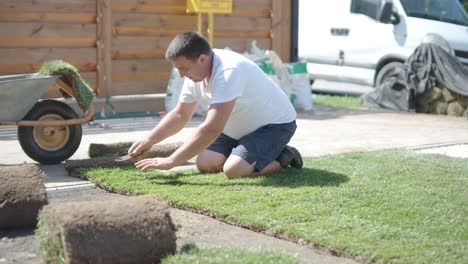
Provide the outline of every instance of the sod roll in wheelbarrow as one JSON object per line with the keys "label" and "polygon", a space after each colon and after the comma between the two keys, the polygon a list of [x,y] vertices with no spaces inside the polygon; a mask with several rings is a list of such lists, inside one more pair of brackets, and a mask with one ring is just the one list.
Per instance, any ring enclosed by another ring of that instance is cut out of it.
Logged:
{"label": "sod roll in wheelbarrow", "polygon": [[36,165],[28,164],[13,166],[4,166],[0,167],[0,229],[5,228],[9,228],[31,226],[36,226],[37,218],[40,208],[47,204],[47,198],[46,191],[41,178],[41,172]]}
{"label": "sod roll in wheelbarrow", "polygon": [[93,91],[87,83],[83,80],[78,71],[74,66],[64,61],[60,60],[53,60],[44,62],[39,70],[38,74],[39,76],[52,75],[59,75],[61,80],[72,88],[73,95],[78,105],[83,111],[87,110],[92,103],[95,97],[95,95]]}
{"label": "sod roll in wheelbarrow", "polygon": [[38,243],[39,251],[44,263],[159,263],[161,258],[176,251],[176,231],[169,214],[169,208],[165,202],[156,196],[146,195],[145,196],[121,197],[105,201],[56,203],[45,206],[40,212],[38,226],[36,233],[36,239]]}

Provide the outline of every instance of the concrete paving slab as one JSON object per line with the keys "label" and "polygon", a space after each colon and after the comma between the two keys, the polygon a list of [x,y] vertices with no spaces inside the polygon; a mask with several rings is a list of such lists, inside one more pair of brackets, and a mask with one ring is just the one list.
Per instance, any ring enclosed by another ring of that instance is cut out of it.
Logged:
{"label": "concrete paving slab", "polygon": [[418,150],[417,152],[421,153],[430,154],[439,154],[448,156],[456,158],[461,158],[468,159],[468,144],[456,144],[458,145],[442,146],[430,148],[426,148]]}

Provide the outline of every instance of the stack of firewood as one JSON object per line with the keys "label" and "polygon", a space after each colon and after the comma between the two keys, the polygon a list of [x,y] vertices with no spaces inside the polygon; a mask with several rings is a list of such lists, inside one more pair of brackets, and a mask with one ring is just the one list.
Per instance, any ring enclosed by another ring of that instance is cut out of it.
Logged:
{"label": "stack of firewood", "polygon": [[468,97],[454,92],[445,87],[441,84],[437,84],[433,89],[425,91],[424,93],[417,95],[416,100],[416,112],[421,113],[428,113],[444,115],[457,116],[464,116],[468,117]]}

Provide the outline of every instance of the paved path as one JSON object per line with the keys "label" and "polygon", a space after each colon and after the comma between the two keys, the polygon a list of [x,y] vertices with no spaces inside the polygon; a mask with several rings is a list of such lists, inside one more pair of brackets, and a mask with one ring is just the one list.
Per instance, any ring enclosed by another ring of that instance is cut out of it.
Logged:
{"label": "paved path", "polygon": [[[429,146],[436,144],[449,145],[457,143],[468,143],[468,121],[464,118],[428,115],[355,111],[317,107],[315,113],[300,114],[298,118],[298,129],[291,143],[295,146],[306,156],[314,156],[354,151],[364,151],[391,148]],[[292,243],[223,223],[202,215],[174,209],[170,212],[174,221],[179,226],[178,237],[178,246],[188,243],[202,243],[227,246],[241,246],[249,248],[260,248],[286,251],[297,255],[301,263],[356,263],[353,260],[332,256],[321,251]],[[87,158],[87,151],[90,143],[109,143],[123,141],[132,141],[142,137],[158,122],[160,118],[129,118],[125,119],[100,120],[93,125],[85,125],[81,146],[71,159]],[[108,199],[114,195],[95,188],[94,184],[67,176],[62,165],[42,166],[46,173],[43,179],[48,191],[48,195],[50,203],[78,200],[87,200]],[[23,229],[0,233],[0,264],[15,261],[19,263],[39,263],[34,244],[33,229]],[[17,164],[24,162],[33,163],[22,151],[16,138],[16,127],[0,127],[0,165]],[[166,142],[183,140],[190,135],[201,119],[193,120],[181,133]]]}

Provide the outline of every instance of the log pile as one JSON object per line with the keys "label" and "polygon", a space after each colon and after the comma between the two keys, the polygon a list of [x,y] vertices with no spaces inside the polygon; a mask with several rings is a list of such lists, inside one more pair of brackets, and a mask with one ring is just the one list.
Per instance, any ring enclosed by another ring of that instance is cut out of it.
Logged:
{"label": "log pile", "polygon": [[444,115],[455,116],[463,116],[468,117],[468,97],[461,95],[449,90],[449,89],[441,84],[437,84],[433,89],[427,90],[421,94],[416,96],[416,112],[421,113],[428,113]]}

